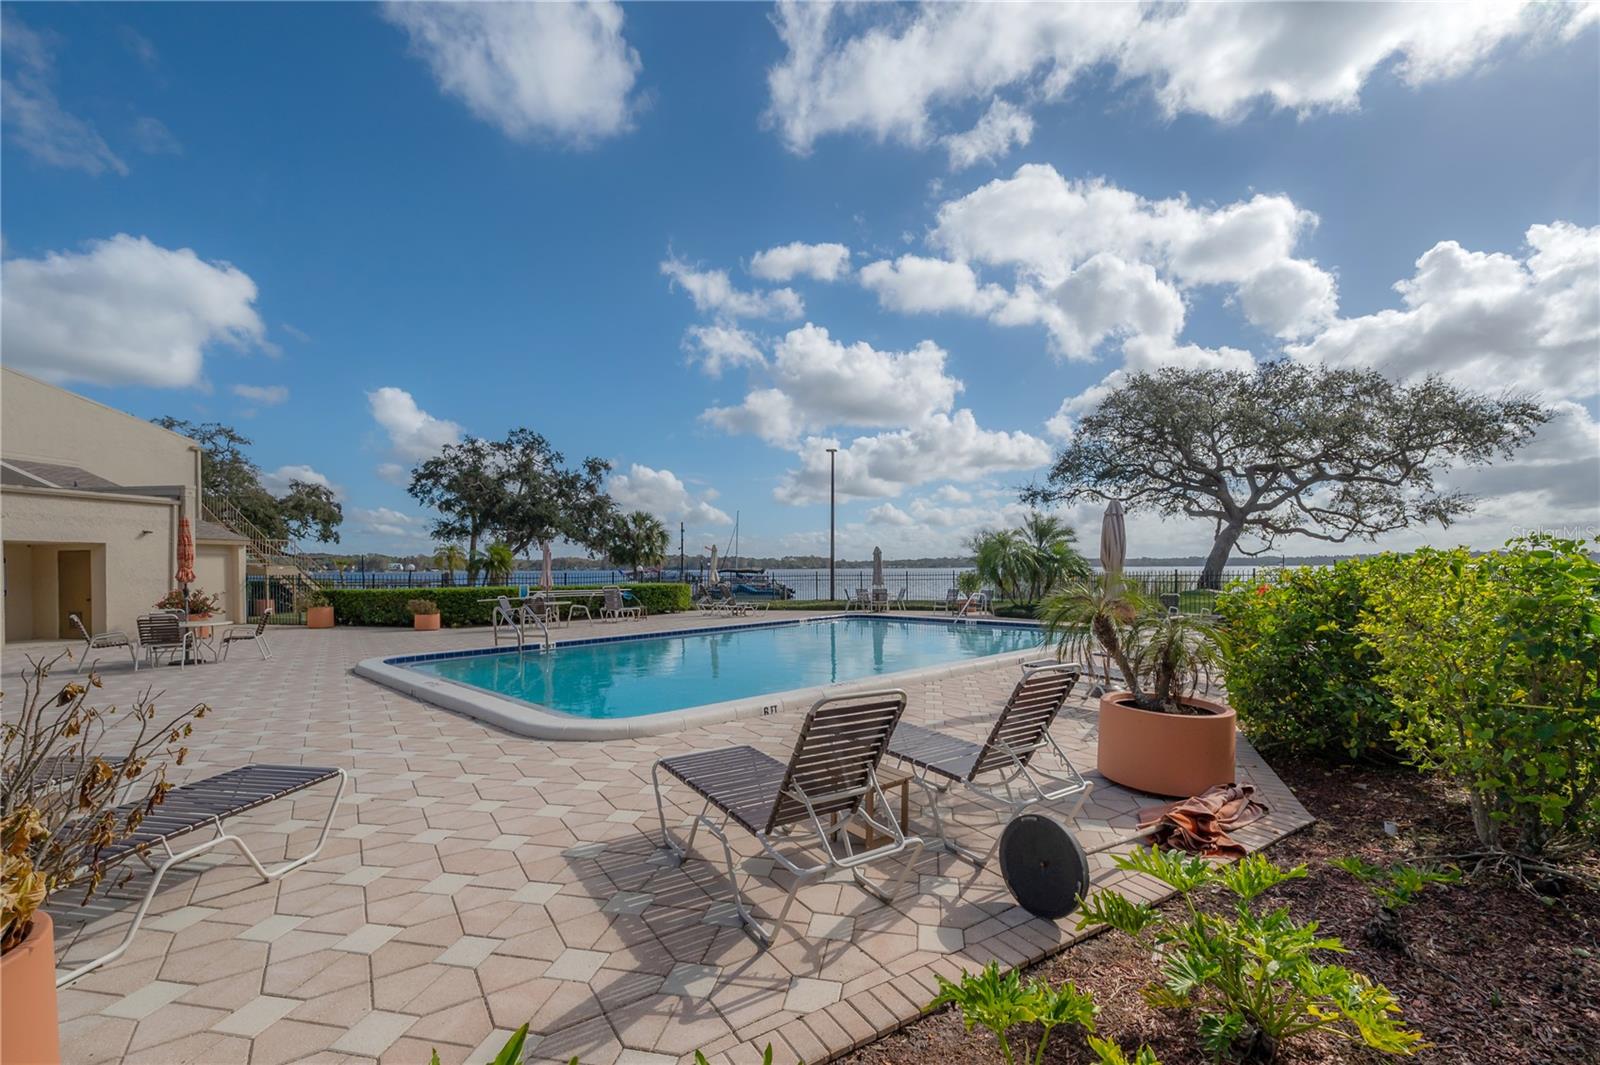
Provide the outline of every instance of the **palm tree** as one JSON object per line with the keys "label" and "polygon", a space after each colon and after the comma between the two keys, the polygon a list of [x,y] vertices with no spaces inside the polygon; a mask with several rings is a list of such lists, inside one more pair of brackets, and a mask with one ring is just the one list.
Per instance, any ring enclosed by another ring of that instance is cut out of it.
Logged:
{"label": "palm tree", "polygon": [[626,538],[629,542],[629,560],[632,564],[635,580],[639,580],[641,567],[660,565],[665,559],[670,540],[667,528],[658,518],[646,512],[636,511],[626,516],[623,523],[626,530]]}
{"label": "palm tree", "polygon": [[1036,576],[1037,558],[1033,546],[1015,530],[997,530],[980,533],[972,541],[975,557],[975,569],[983,581],[994,586],[1005,599],[1020,601],[1024,587],[1030,587]]}
{"label": "palm tree", "polygon": [[442,583],[446,585],[453,585],[455,571],[466,569],[467,557],[461,546],[455,544],[449,544],[439,547],[433,558],[434,567],[442,572]]}
{"label": "palm tree", "polygon": [[1028,589],[1028,600],[1031,604],[1042,599],[1064,580],[1087,578],[1091,569],[1076,549],[1076,531],[1057,517],[1033,511],[1025,517],[1018,531],[1034,551],[1034,573]]}
{"label": "palm tree", "polygon": [[486,576],[486,583],[491,583],[498,579],[502,583],[508,581],[516,563],[515,554],[506,543],[497,542],[488,546],[484,553],[482,563]]}

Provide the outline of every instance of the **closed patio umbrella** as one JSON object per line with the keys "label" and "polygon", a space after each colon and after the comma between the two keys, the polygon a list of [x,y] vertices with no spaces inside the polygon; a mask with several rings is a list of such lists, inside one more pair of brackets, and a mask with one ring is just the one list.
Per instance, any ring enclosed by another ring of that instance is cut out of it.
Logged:
{"label": "closed patio umbrella", "polygon": [[177,550],[177,560],[178,566],[175,578],[182,588],[186,609],[188,597],[188,586],[197,579],[194,568],[196,559],[195,545],[190,520],[186,517],[182,517],[179,524]]}
{"label": "closed patio umbrella", "polygon": [[714,544],[709,546],[710,554],[709,572],[707,580],[708,586],[714,586],[719,583],[717,551],[717,546]]}
{"label": "closed patio umbrella", "polygon": [[1103,516],[1100,549],[1100,560],[1103,571],[1107,574],[1120,574],[1124,565],[1126,554],[1126,536],[1124,512],[1119,500],[1113,499],[1108,505]]}
{"label": "closed patio umbrella", "polygon": [[542,553],[541,583],[544,590],[549,591],[553,588],[552,557],[551,547],[548,542],[541,543]]}
{"label": "closed patio umbrella", "polygon": [[883,566],[883,559],[881,547],[875,547],[873,551],[872,585],[876,588],[885,586],[885,576]]}

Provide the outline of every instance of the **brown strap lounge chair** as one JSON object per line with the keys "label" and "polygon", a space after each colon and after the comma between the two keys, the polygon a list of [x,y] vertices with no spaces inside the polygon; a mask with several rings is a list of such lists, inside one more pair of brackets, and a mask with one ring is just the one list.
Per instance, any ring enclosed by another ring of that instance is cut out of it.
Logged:
{"label": "brown strap lounge chair", "polygon": [[[687,854],[701,825],[722,842],[735,907],[742,922],[762,944],[771,945],[801,887],[831,870],[849,870],[859,885],[884,901],[891,901],[924,844],[919,838],[905,836],[880,788],[875,771],[906,705],[906,694],[899,690],[880,690],[822,699],[809,710],[787,765],[747,745],[662,758],[655,763],[653,777],[664,844],[680,862]],[[752,834],[769,856],[794,876],[783,907],[770,927],[762,924],[748,907],[739,886],[739,870],[724,830],[730,819]],[[683,845],[676,842],[666,824],[660,775],[663,771],[681,781],[705,801]],[[804,866],[775,849],[774,843],[807,826],[815,833],[823,860]],[[863,864],[906,854],[905,866],[886,890],[875,885],[861,871]],[[857,816],[888,841],[855,854],[847,828]],[[870,794],[885,823],[876,820],[864,803]],[[713,807],[723,816],[716,822],[709,813]]]}
{"label": "brown strap lounge chair", "polygon": [[[905,721],[897,725],[889,745],[888,755],[907,765],[927,798],[941,846],[981,868],[993,854],[994,845],[983,855],[958,847],[947,835],[942,803],[956,784],[982,801],[999,805],[1010,817],[1035,804],[1076,797],[1068,817],[1075,817],[1093,786],[1083,778],[1051,736],[1049,730],[1081,674],[1078,665],[1029,663],[982,745]],[[1050,747],[1065,770],[1060,777],[1043,771],[1035,764],[1037,752]]]}
{"label": "brown strap lounge chair", "polygon": [[126,633],[120,630],[115,630],[94,634],[89,633],[80,615],[76,613],[69,613],[69,620],[85,642],[86,646],[80,658],[77,671],[81,673],[91,662],[91,654],[97,650],[122,648],[127,649],[135,672],[138,668],[137,652],[133,642]]}
{"label": "brown strap lounge chair", "polygon": [[[169,790],[162,803],[152,809],[129,836],[99,851],[95,864],[102,872],[129,858],[164,853],[122,939],[114,949],[57,977],[56,986],[61,987],[118,958],[127,950],[140,927],[168,869],[227,843],[237,849],[264,881],[275,880],[315,859],[326,841],[347,780],[343,769],[284,765],[250,764]],[[338,783],[316,843],[308,853],[267,869],[242,839],[224,830],[222,821],[330,780]],[[202,828],[212,828],[215,835],[181,851],[175,851],[170,841]],[[98,832],[98,818],[70,823],[61,831]],[[111,812],[122,823],[133,809],[145,805],[141,799]],[[94,871],[85,867],[79,874],[80,878]]]}

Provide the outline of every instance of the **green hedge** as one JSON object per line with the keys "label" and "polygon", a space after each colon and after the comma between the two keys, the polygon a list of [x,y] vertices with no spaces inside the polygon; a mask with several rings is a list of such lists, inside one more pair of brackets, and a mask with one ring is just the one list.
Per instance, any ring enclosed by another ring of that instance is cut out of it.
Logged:
{"label": "green hedge", "polygon": [[1347,560],[1332,566],[1281,570],[1258,581],[1235,584],[1215,600],[1221,622],[1217,629],[1229,699],[1236,712],[1240,729],[1263,751],[1284,750],[1333,760],[1393,759],[1397,749],[1393,735],[1399,716],[1393,700],[1379,682],[1382,653],[1361,630],[1375,583],[1396,580],[1397,558],[1385,556],[1366,560]]}
{"label": "green hedge", "polygon": [[[336,623],[367,626],[412,626],[412,617],[405,604],[413,598],[430,598],[439,605],[442,625],[448,627],[489,625],[494,603],[479,601],[500,596],[518,596],[520,588],[512,586],[460,587],[356,589],[327,589],[326,595],[334,607]],[[679,583],[641,583],[627,585],[627,591],[653,615],[691,609],[689,585]],[[559,589],[564,592],[592,589],[594,593],[591,609],[598,613],[600,586],[572,586]]]}

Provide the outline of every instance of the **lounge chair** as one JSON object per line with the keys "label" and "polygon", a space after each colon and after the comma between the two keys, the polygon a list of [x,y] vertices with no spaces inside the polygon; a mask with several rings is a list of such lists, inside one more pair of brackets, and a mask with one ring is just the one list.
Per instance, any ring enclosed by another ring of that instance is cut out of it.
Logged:
{"label": "lounge chair", "polygon": [[134,671],[138,669],[137,651],[133,642],[126,633],[120,630],[113,630],[91,635],[88,631],[80,615],[76,613],[69,613],[69,619],[72,625],[84,639],[86,646],[79,660],[77,672],[81,672],[90,664],[92,652],[105,649],[125,648],[130,655]]}
{"label": "lounge chair", "polygon": [[[958,847],[946,833],[943,801],[956,784],[982,801],[1000,806],[1010,817],[1035,804],[1076,797],[1068,817],[1074,817],[1093,786],[1083,778],[1051,736],[1049,730],[1082,673],[1076,664],[1034,662],[1025,664],[1023,674],[981,745],[927,727],[901,722],[890,740],[888,756],[910,766],[912,775],[925,794],[941,846],[981,868],[993,853],[994,845],[984,855]],[[1045,773],[1034,764],[1036,753],[1048,746],[1065,769],[1063,777]]]}
{"label": "lounge chair", "polygon": [[192,652],[197,652],[198,645],[193,632],[183,626],[176,613],[166,610],[139,616],[136,622],[140,645],[148,664],[159,664],[161,654],[165,654],[176,659],[182,669]]}
{"label": "lounge chair", "polygon": [[[879,785],[875,771],[906,705],[906,694],[899,690],[881,690],[822,699],[807,714],[787,765],[747,745],[658,759],[652,773],[664,845],[681,862],[702,825],[722,843],[734,905],[740,918],[758,940],[771,945],[801,887],[831,870],[849,870],[859,885],[884,901],[891,901],[924,844],[921,839],[904,835]],[[783,907],[770,927],[761,923],[747,905],[740,888],[734,853],[723,830],[731,818],[755,837],[766,853],[794,876]],[[666,824],[660,775],[665,770],[705,800],[684,844],[677,843]],[[820,863],[803,866],[775,849],[775,842],[808,825],[815,833],[823,853]],[[861,871],[863,865],[909,852],[905,866],[886,890],[874,885]],[[887,842],[855,854],[847,830],[850,821],[859,816]],[[864,808],[868,794],[886,823],[881,823]],[[714,806],[723,815],[719,824],[709,814]]]}
{"label": "lounge chair", "polygon": [[271,658],[271,650],[264,635],[268,620],[268,615],[263,613],[254,624],[239,624],[227,626],[220,635],[220,659],[225,660],[233,643],[251,641],[264,660]]}
{"label": "lounge chair", "polygon": [[[132,835],[100,851],[95,867],[102,872],[125,859],[160,850],[167,856],[158,866],[121,942],[112,950],[57,977],[56,986],[61,987],[120,957],[132,942],[168,869],[224,844],[234,846],[266,882],[277,879],[313,860],[325,844],[347,780],[343,769],[298,766],[251,764],[169,790],[163,802],[146,815]],[[322,783],[337,779],[337,788],[314,848],[304,855],[267,869],[240,838],[223,830],[222,821]],[[170,841],[200,828],[213,828],[216,835],[184,850],[175,852]],[[80,820],[62,828],[70,841],[73,830],[96,832],[97,826]],[[118,808],[111,813],[120,823],[142,800]],[[80,878],[95,870],[83,869]]]}
{"label": "lounge chair", "polygon": [[625,605],[622,591],[619,587],[609,586],[602,589],[602,599],[601,616],[602,620],[610,619],[621,620],[628,618],[641,618],[643,614],[642,607]]}

